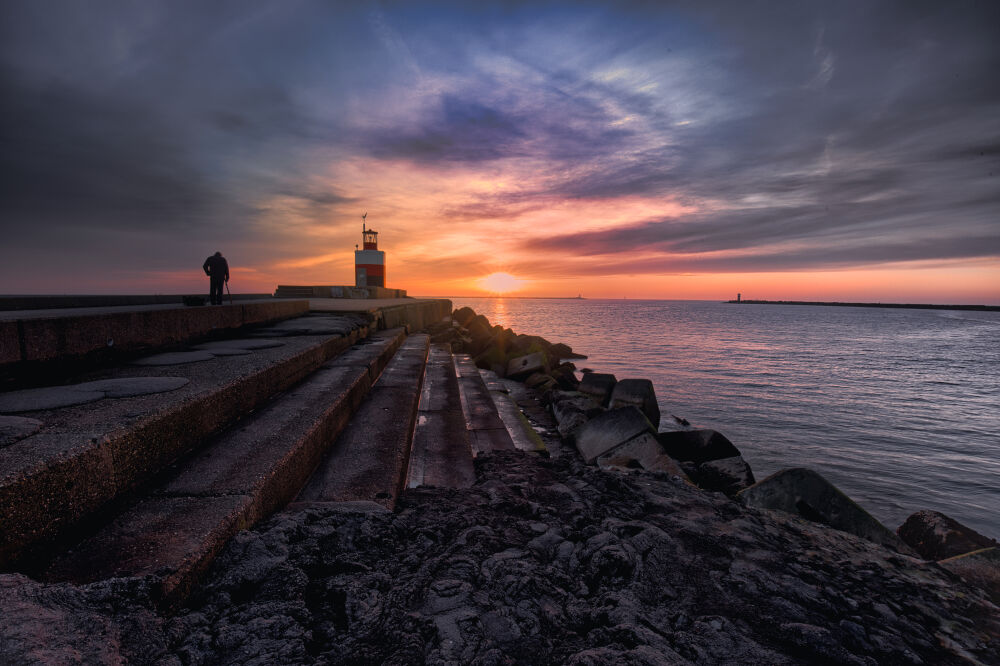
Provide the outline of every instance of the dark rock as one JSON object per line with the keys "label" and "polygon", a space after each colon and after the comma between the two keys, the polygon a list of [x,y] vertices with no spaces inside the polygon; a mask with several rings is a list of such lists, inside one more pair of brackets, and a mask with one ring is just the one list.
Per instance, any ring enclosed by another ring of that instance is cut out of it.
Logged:
{"label": "dark rock", "polygon": [[461,326],[467,328],[470,322],[477,317],[477,315],[472,308],[466,307],[456,309],[452,315],[452,319],[457,322]]}
{"label": "dark rock", "polygon": [[690,426],[690,422],[685,418],[679,417],[675,415],[671,415],[675,422],[680,425],[685,426]]}
{"label": "dark rock", "polygon": [[752,471],[748,463],[739,455],[733,457],[708,461],[698,465],[692,478],[699,487],[706,490],[722,492],[729,496],[733,496],[755,483]]}
{"label": "dark rock", "polygon": [[507,364],[506,377],[516,380],[523,380],[535,373],[547,373],[548,369],[548,361],[544,353],[540,352],[537,352],[524,356],[512,358]]}
{"label": "dark rock", "polygon": [[543,373],[535,373],[525,379],[524,382],[525,386],[531,389],[535,389],[540,391],[544,391],[557,386],[556,381],[550,376]]}
{"label": "dark rock", "polygon": [[257,664],[768,664],[935,664],[1000,663],[1000,617],[984,593],[936,565],[926,565],[871,543],[779,513],[754,511],[715,493],[702,492],[661,474],[612,472],[584,465],[575,455],[546,458],[515,452],[497,452],[476,458],[476,485],[462,489],[424,487],[405,490],[395,512],[346,510],[323,504],[282,512],[231,539],[185,606],[169,616],[159,614],[116,579],[82,587],[40,584],[24,576],[0,573],[0,663]]}
{"label": "dark rock", "polygon": [[908,547],[892,532],[828,481],[814,471],[803,468],[783,469],[739,493],[738,498],[746,505],[758,508],[782,511],[847,532],[905,553],[910,552]]}
{"label": "dark rock", "polygon": [[921,510],[911,515],[897,530],[897,535],[921,556],[929,560],[942,560],[985,548],[998,547],[997,541],[987,537],[943,514],[935,511]]}
{"label": "dark rock", "polygon": [[554,343],[549,350],[550,355],[558,359],[586,359],[587,356],[575,353],[572,350],[568,345],[561,343]]}
{"label": "dark rock", "polygon": [[715,430],[707,429],[676,431],[658,433],[657,437],[667,453],[677,460],[699,463],[715,460],[740,456],[740,451],[723,435]]}
{"label": "dark rock", "polygon": [[652,433],[644,432],[638,436],[598,457],[596,462],[599,467],[639,467],[643,469],[662,472],[685,479],[687,477],[676,461],[666,454],[655,437]]}
{"label": "dark rock", "polygon": [[621,379],[615,385],[610,396],[609,407],[612,409],[629,405],[633,405],[640,408],[656,429],[660,425],[660,413],[652,382],[647,379]]}
{"label": "dark rock", "polygon": [[583,393],[593,396],[602,406],[607,406],[617,380],[613,374],[591,372],[583,374],[578,390]]}
{"label": "dark rock", "polygon": [[598,457],[627,442],[631,439],[643,433],[655,433],[653,426],[639,409],[632,405],[598,414],[577,430],[575,436],[575,442],[577,449],[588,464],[592,464]]}
{"label": "dark rock", "polygon": [[552,370],[549,374],[557,383],[562,390],[571,391],[576,391],[580,382],[576,379],[575,372],[576,369],[574,364],[570,362],[566,362],[559,365]]}

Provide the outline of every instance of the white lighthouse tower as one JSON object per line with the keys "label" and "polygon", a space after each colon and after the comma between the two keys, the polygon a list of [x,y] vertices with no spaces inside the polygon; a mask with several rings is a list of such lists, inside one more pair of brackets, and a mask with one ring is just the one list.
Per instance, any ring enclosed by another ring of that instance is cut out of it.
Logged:
{"label": "white lighthouse tower", "polygon": [[355,265],[356,287],[386,287],[386,278],[385,252],[378,250],[377,241],[378,232],[366,229],[366,220],[367,212],[362,216],[363,222],[363,249],[355,250]]}

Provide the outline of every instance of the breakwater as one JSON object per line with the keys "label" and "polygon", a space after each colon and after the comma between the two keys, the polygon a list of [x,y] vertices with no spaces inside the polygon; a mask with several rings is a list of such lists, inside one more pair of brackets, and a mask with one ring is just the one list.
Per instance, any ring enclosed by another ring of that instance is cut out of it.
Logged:
{"label": "breakwater", "polygon": [[[479,449],[470,478],[453,487],[418,485],[383,504],[348,501],[302,502],[235,536],[182,605],[169,614],[157,609],[148,577],[105,579],[77,585],[47,583],[15,574],[0,575],[0,601],[9,612],[0,633],[0,656],[18,661],[75,655],[88,662],[212,663],[253,660],[284,663],[683,663],[687,662],[788,663],[961,663],[969,657],[988,663],[1000,655],[994,602],[985,591],[926,560],[861,518],[839,526],[830,508],[843,500],[820,479],[801,473],[782,476],[752,502],[739,497],[753,490],[749,467],[722,433],[694,429],[655,411],[651,382],[574,371],[580,350],[498,326],[461,308],[450,319],[429,324],[424,335],[433,346],[484,367],[489,394],[505,394],[551,446],[547,454],[506,445]],[[386,402],[373,402],[372,415],[391,408],[416,357],[397,367],[389,363],[372,386],[385,386]],[[425,374],[426,423],[448,411],[437,400],[446,374]],[[464,430],[487,420],[489,403],[463,396]],[[776,498],[800,495],[790,511],[759,508]],[[665,433],[651,425],[657,417],[677,427]]]}
{"label": "breakwater", "polygon": [[866,302],[828,302],[806,301],[738,299],[726,302],[732,304],[767,305],[797,305],[820,306],[854,307],[902,309],[923,309],[979,311],[1000,311],[1000,306],[977,305],[925,304],[876,303]]}

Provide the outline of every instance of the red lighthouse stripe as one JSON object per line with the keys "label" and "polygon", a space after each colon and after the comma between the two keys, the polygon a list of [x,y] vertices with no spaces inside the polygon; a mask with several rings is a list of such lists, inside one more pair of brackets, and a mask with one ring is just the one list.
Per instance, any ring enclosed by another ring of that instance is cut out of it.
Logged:
{"label": "red lighthouse stripe", "polygon": [[370,276],[385,276],[385,269],[384,265],[364,264],[356,264],[356,268],[366,268],[366,274]]}

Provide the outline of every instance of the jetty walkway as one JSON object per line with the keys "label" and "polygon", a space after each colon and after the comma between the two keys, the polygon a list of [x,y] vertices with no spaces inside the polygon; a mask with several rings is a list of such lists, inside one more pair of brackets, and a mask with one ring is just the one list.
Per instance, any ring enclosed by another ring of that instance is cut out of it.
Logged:
{"label": "jetty walkway", "polygon": [[349,503],[354,510],[390,511],[405,486],[468,487],[474,482],[473,457],[484,451],[537,447],[516,409],[498,410],[494,397],[469,357],[437,344],[419,330],[450,315],[449,300],[260,299],[217,306],[144,305],[3,312],[0,316],[0,371],[4,384],[0,399],[0,570],[25,572],[41,580],[82,583],[124,576],[148,581],[166,608],[181,602],[230,537],[285,507],[304,508],[320,503]]}

